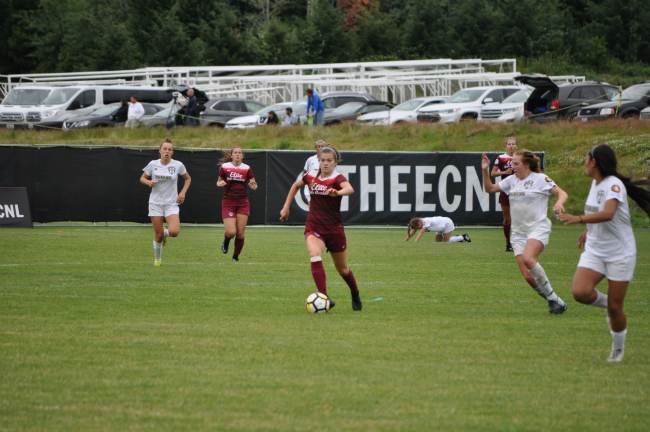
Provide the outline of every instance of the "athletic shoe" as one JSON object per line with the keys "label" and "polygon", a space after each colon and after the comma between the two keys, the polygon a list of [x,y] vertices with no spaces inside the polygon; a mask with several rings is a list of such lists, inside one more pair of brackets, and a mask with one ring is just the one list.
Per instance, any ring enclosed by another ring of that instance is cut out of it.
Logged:
{"label": "athletic shoe", "polygon": [[329,310],[331,310],[333,307],[334,309],[335,303],[330,297],[329,301],[330,299],[330,306]]}
{"label": "athletic shoe", "polygon": [[508,243],[505,248],[505,252],[513,252],[512,244]]}
{"label": "athletic shoe", "polygon": [[611,333],[612,330],[611,323],[611,317],[609,313],[609,311],[607,308],[606,313],[606,320],[608,327]]}
{"label": "athletic shoe", "polygon": [[554,300],[548,301],[549,305],[549,313],[554,314],[561,314],[565,312],[568,308],[566,304],[562,299],[558,297],[557,300]]}
{"label": "athletic shoe", "polygon": [[465,242],[471,242],[471,240],[469,236],[465,233],[463,234],[462,235],[462,236]]}
{"label": "athletic shoe", "polygon": [[222,243],[222,253],[227,255],[229,247],[229,241],[227,244],[225,238],[224,241]]}
{"label": "athletic shoe", "polygon": [[358,290],[356,293],[352,293],[351,295],[352,299],[352,307],[353,311],[361,311],[362,309],[362,304]]}
{"label": "athletic shoe", "polygon": [[159,260],[155,260],[154,262],[154,266],[157,267],[161,266],[161,261]]}
{"label": "athletic shoe", "polygon": [[607,359],[608,362],[621,362],[623,359],[624,355],[624,351],[622,350],[612,350],[608,358]]}
{"label": "athletic shoe", "polygon": [[232,261],[236,262],[240,262],[239,261],[238,255],[233,255],[232,257]]}

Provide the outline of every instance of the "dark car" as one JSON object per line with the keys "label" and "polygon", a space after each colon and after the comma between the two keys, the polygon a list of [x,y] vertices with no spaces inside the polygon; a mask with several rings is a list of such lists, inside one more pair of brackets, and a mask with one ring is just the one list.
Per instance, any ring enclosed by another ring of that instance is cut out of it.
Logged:
{"label": "dark car", "polygon": [[388,111],[395,105],[388,102],[378,101],[368,101],[366,102],[349,102],[324,115],[323,125],[330,125],[339,124],[347,120],[355,120],[361,115],[373,112]]}
{"label": "dark car", "polygon": [[575,118],[581,108],[608,100],[617,91],[617,87],[606,83],[590,81],[584,82],[558,84],[545,75],[537,74],[529,74],[515,77],[514,79],[535,89],[524,104],[526,118],[532,121],[543,122],[565,119],[570,120]]}
{"label": "dark car", "polygon": [[[120,103],[115,103],[107,105],[87,115],[75,117],[68,119],[63,122],[63,130],[99,127],[114,127],[118,126],[118,122],[115,119],[114,115],[120,107]],[[157,105],[146,103],[142,103],[145,113],[141,121],[145,121],[149,117],[163,110],[164,108]]]}
{"label": "dark car", "polygon": [[[203,91],[185,84],[180,84],[167,90],[168,93],[172,93],[173,101],[170,111],[175,112],[175,117],[170,117],[163,122],[156,122],[155,125],[163,125],[168,128],[186,126],[186,119],[185,112],[188,98],[187,94],[190,89],[194,89],[194,95],[197,100],[197,107],[199,114],[206,109],[205,105],[209,100],[207,94]],[[147,124],[147,127],[151,127],[155,124],[151,125]]]}
{"label": "dark car", "polygon": [[596,104],[589,107],[581,109],[577,117],[585,122],[594,119],[621,118],[626,119],[639,118],[641,111],[650,105],[650,80],[645,82],[631,86],[624,90],[620,95],[621,106],[619,108],[619,92],[613,94],[608,102]]}
{"label": "dark car", "polygon": [[[341,106],[351,102],[363,102],[376,101],[376,98],[372,94],[353,91],[340,91],[338,92],[330,92],[319,94],[326,114],[331,112]],[[293,112],[299,117],[302,122],[307,122],[306,111],[308,100],[306,96],[296,101],[292,106]]]}
{"label": "dark car", "polygon": [[266,106],[258,102],[244,99],[210,99],[206,105],[206,110],[200,113],[200,123],[201,127],[214,126],[224,127],[227,122],[232,119],[237,117],[250,115],[255,113],[264,108]]}

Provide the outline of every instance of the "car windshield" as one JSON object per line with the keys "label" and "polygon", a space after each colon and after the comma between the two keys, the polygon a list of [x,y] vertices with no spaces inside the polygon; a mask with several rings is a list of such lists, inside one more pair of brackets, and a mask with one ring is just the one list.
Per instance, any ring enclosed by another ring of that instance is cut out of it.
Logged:
{"label": "car windshield", "polygon": [[57,105],[64,104],[70,101],[73,96],[79,91],[79,88],[62,88],[53,90],[47,98],[43,101],[43,105]]}
{"label": "car windshield", "polygon": [[[622,100],[638,100],[644,97],[650,90],[650,85],[635,85],[637,86],[632,86],[622,91]],[[610,100],[618,100],[619,96],[618,92],[611,94]]]}
{"label": "car windshield", "polygon": [[387,111],[391,108],[387,105],[368,105],[361,110],[360,113],[365,114],[365,113],[374,112]]}
{"label": "car windshield", "polygon": [[13,89],[7,96],[3,103],[5,105],[37,105],[41,104],[46,97],[50,94],[51,90],[47,89]]}
{"label": "car windshield", "polygon": [[297,101],[292,105],[291,106],[294,112],[298,111],[296,110],[306,109],[308,101],[306,96],[303,98]]}
{"label": "car windshield", "polygon": [[119,109],[120,105],[115,105],[111,104],[98,109],[90,114],[92,116],[109,116],[113,114]]}
{"label": "car windshield", "polygon": [[290,105],[284,104],[277,104],[269,106],[268,106],[261,109],[256,112],[255,111],[255,115],[265,115],[269,113],[270,111],[274,111],[278,112],[280,111],[284,113],[285,109]]}
{"label": "car windshield", "polygon": [[153,117],[167,117],[169,116],[171,111],[173,110],[172,115],[175,115],[179,108],[177,107],[172,107],[165,109],[153,115]]}
{"label": "car windshield", "polygon": [[357,102],[350,102],[339,107],[332,112],[333,114],[342,115],[351,114],[357,112],[361,108],[365,106],[366,105],[365,103]]}
{"label": "car windshield", "polygon": [[393,108],[393,110],[398,111],[413,111],[418,107],[425,101],[423,100],[419,100],[415,99],[417,100],[410,100],[398,105]]}
{"label": "car windshield", "polygon": [[502,101],[502,103],[509,103],[526,102],[532,92],[531,90],[522,90],[518,92],[513,94]]}
{"label": "car windshield", "polygon": [[445,101],[446,104],[453,103],[465,103],[477,101],[484,92],[485,94],[485,90],[461,90],[452,95],[449,99]]}

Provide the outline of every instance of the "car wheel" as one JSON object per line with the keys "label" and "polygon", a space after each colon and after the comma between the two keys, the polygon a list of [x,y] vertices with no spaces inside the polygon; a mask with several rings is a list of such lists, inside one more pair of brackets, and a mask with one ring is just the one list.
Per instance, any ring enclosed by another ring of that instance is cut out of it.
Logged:
{"label": "car wheel", "polygon": [[630,112],[626,112],[620,117],[625,120],[635,119],[639,117],[639,115],[638,113]]}
{"label": "car wheel", "polygon": [[567,121],[571,122],[575,120],[577,115],[577,112],[572,112],[574,113],[569,113],[566,118]]}
{"label": "car wheel", "polygon": [[469,113],[463,115],[460,120],[462,122],[477,121],[478,115],[475,113]]}

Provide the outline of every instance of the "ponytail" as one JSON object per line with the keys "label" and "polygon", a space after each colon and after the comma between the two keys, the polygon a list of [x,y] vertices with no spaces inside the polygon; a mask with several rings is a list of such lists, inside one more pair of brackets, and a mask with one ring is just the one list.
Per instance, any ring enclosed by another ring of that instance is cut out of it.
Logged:
{"label": "ponytail", "polygon": [[165,138],[165,139],[161,145],[160,145],[159,149],[161,149],[164,144],[169,143],[171,146],[172,144],[172,150],[173,148],[173,144],[170,138]]}
{"label": "ponytail", "polygon": [[[332,145],[330,144],[325,144],[325,145],[320,151],[318,154],[319,162],[319,166],[320,164],[320,155],[324,152],[329,152],[333,154],[336,160],[337,164],[342,160],[340,152]],[[321,170],[320,165],[318,171],[317,175],[317,179],[321,174]]]}
{"label": "ponytail", "polygon": [[588,155],[591,160],[595,160],[597,169],[602,177],[614,176],[620,180],[625,186],[628,196],[634,200],[644,212],[650,216],[650,192],[636,186],[632,182],[630,177],[624,176],[617,172],[617,159],[614,150],[606,144],[602,144],[591,148]]}
{"label": "ponytail", "polygon": [[230,151],[225,150],[221,150],[223,156],[220,160],[218,165],[222,165],[229,162],[232,162],[233,158],[232,157],[232,153],[236,147],[237,148],[242,149],[242,154],[243,152],[243,148],[239,146],[235,146],[230,149]]}
{"label": "ponytail", "polygon": [[540,159],[535,154],[528,150],[523,149],[516,152],[515,155],[522,157],[522,164],[528,164],[530,169],[532,172],[541,173],[540,164]]}

